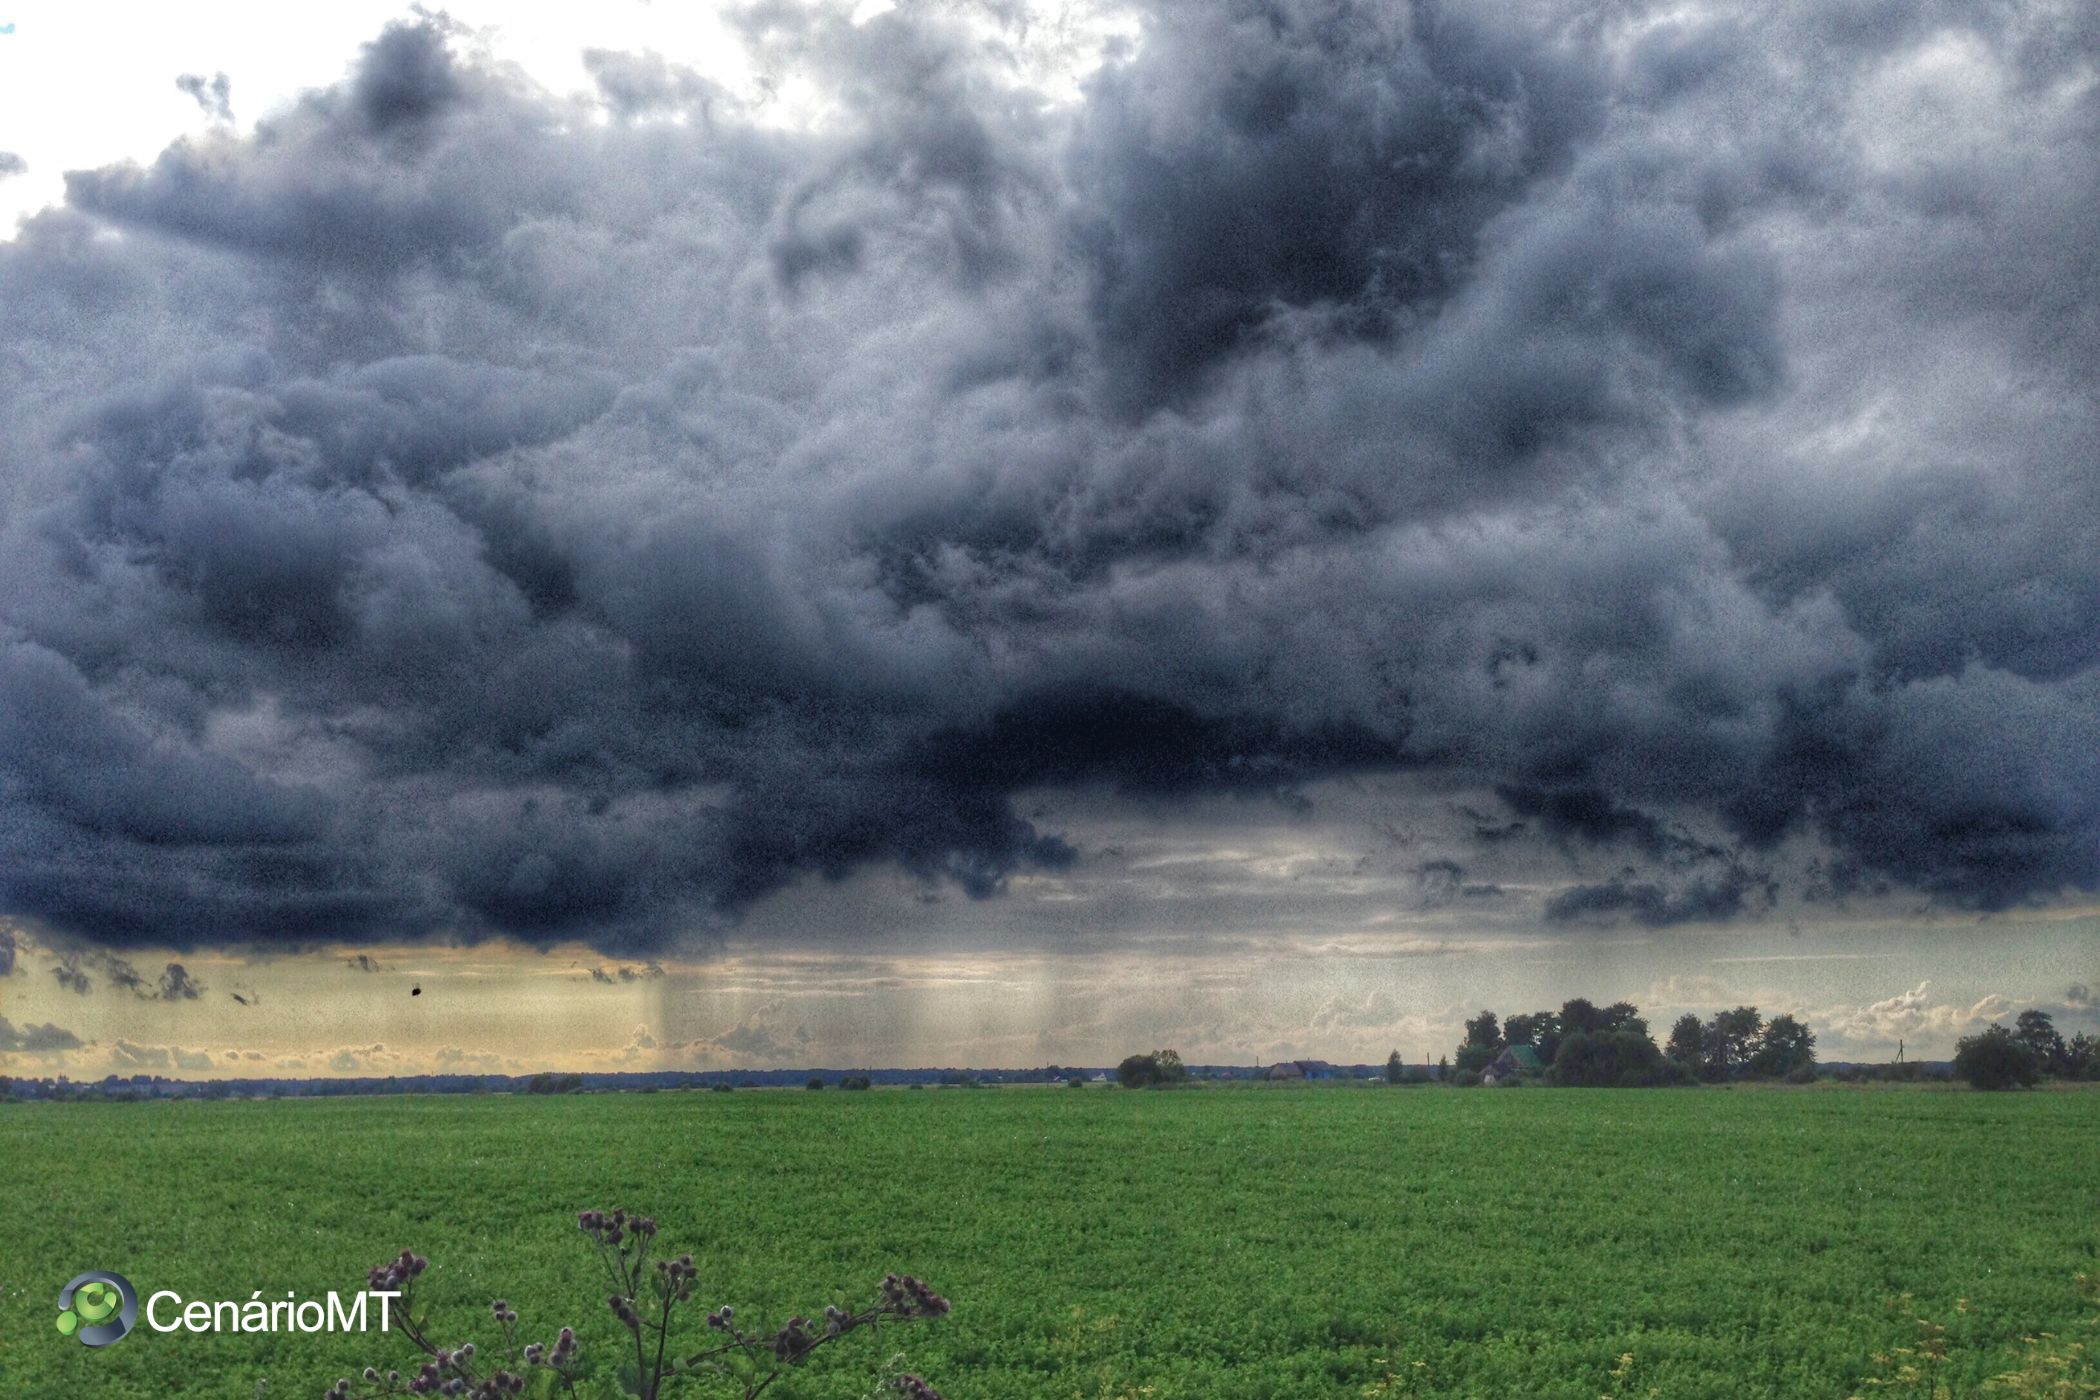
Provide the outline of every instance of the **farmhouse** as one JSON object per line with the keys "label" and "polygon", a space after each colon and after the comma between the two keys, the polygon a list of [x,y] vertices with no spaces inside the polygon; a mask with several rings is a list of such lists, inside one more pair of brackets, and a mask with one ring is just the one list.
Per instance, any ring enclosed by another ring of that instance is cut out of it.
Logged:
{"label": "farmhouse", "polygon": [[1508,1046],[1482,1073],[1482,1084],[1491,1085],[1522,1075],[1538,1075],[1543,1073],[1545,1067],[1536,1050],[1528,1045]]}
{"label": "farmhouse", "polygon": [[1327,1062],[1316,1060],[1282,1061],[1269,1067],[1264,1073],[1263,1078],[1274,1081],[1281,1080],[1325,1079],[1333,1077],[1333,1066]]}

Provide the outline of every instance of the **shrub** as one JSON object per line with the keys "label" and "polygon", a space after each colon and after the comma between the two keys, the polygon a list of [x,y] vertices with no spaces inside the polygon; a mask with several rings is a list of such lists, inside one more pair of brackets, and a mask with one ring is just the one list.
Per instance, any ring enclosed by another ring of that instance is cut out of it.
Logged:
{"label": "shrub", "polygon": [[2034,1084],[2039,1074],[2031,1053],[2002,1025],[1993,1021],[1981,1034],[1960,1039],[1954,1061],[1955,1072],[1975,1088],[1982,1090],[1999,1090]]}
{"label": "shrub", "polygon": [[824,1082],[821,1077],[811,1077],[807,1082],[805,1088],[810,1091],[821,1091],[825,1087]]}
{"label": "shrub", "polygon": [[1798,1064],[1784,1076],[1786,1083],[1796,1085],[1813,1084],[1819,1077],[1814,1063]]}
{"label": "shrub", "polygon": [[1066,1087],[1073,1089],[1079,1089],[1084,1087],[1086,1081],[1083,1075],[1073,1074],[1065,1080]]}
{"label": "shrub", "polygon": [[1177,1050],[1157,1050],[1149,1054],[1128,1056],[1118,1067],[1118,1077],[1123,1086],[1131,1088],[1157,1087],[1181,1083],[1187,1079],[1187,1072]]}
{"label": "shrub", "polygon": [[[699,1273],[691,1255],[651,1260],[656,1220],[618,1210],[582,1212],[577,1223],[593,1246],[603,1273],[593,1277],[616,1286],[606,1302],[626,1337],[603,1351],[584,1347],[574,1327],[562,1327],[553,1343],[519,1341],[519,1314],[500,1298],[489,1305],[499,1336],[484,1352],[471,1340],[444,1347],[434,1342],[427,1310],[418,1306],[417,1283],[429,1261],[409,1250],[368,1271],[369,1289],[398,1295],[389,1301],[395,1328],[424,1358],[412,1374],[368,1365],[360,1383],[344,1377],[326,1390],[324,1400],[387,1395],[453,1395],[482,1400],[524,1395],[657,1400],[686,1383],[726,1382],[727,1392],[752,1400],[831,1342],[875,1323],[939,1318],[951,1311],[949,1302],[913,1276],[890,1274],[878,1286],[875,1301],[854,1312],[827,1305],[819,1322],[795,1315],[777,1329],[741,1325],[727,1304],[706,1315],[705,1325],[720,1338],[695,1350],[670,1345],[679,1309],[693,1301]],[[886,1388],[916,1400],[940,1400],[935,1391],[916,1375],[891,1375]]]}

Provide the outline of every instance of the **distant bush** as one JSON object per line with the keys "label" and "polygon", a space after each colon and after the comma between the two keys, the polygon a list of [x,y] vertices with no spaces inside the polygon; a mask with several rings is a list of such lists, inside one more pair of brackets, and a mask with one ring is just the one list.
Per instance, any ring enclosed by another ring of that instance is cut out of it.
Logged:
{"label": "distant bush", "polygon": [[2038,1070],[2031,1052],[2003,1026],[1993,1021],[1981,1034],[1961,1039],[1958,1043],[1954,1063],[1955,1072],[1978,1090],[1999,1090],[2033,1085],[2038,1077]]}
{"label": "distant bush", "polygon": [[720,1093],[727,1093],[733,1091],[733,1086],[725,1081],[717,1081],[709,1086],[711,1092]]}
{"label": "distant bush", "polygon": [[838,1086],[841,1091],[866,1091],[872,1087],[871,1079],[864,1075],[843,1076]]}
{"label": "distant bush", "polygon": [[1811,1063],[1798,1065],[1787,1073],[1784,1078],[1787,1084],[1801,1085],[1815,1083],[1818,1077],[1816,1066]]}
{"label": "distant bush", "polygon": [[1482,1077],[1478,1071],[1457,1068],[1444,1076],[1442,1082],[1458,1087],[1477,1087],[1481,1082]]}
{"label": "distant bush", "polygon": [[1073,1074],[1065,1080],[1066,1087],[1074,1089],[1084,1088],[1086,1081],[1083,1075]]}
{"label": "distant bush", "polygon": [[821,1077],[811,1077],[806,1084],[806,1089],[810,1091],[820,1091],[825,1087],[824,1082]]}
{"label": "distant bush", "polygon": [[1161,1087],[1185,1082],[1188,1074],[1177,1050],[1157,1050],[1149,1054],[1128,1056],[1118,1067],[1118,1080],[1127,1088]]}

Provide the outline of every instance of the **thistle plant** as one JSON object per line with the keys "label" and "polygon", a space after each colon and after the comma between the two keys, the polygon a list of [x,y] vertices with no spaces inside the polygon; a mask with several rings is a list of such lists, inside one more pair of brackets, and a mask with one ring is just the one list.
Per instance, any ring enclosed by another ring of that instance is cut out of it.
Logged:
{"label": "thistle plant", "polygon": [[[704,1316],[710,1341],[674,1343],[681,1311],[695,1298],[699,1271],[690,1253],[671,1258],[653,1256],[658,1227],[654,1218],[615,1210],[582,1212],[577,1219],[610,1289],[605,1300],[618,1329],[612,1344],[587,1356],[574,1327],[562,1326],[552,1342],[520,1340],[518,1314],[504,1298],[490,1302],[490,1319],[500,1336],[485,1352],[473,1341],[441,1346],[416,1295],[428,1259],[409,1250],[368,1271],[369,1289],[400,1294],[391,1305],[395,1327],[422,1356],[412,1371],[365,1367],[361,1379],[341,1378],[324,1392],[324,1400],[397,1395],[428,1395],[503,1400],[507,1397],[661,1400],[683,1386],[753,1399],[771,1393],[774,1400],[787,1400],[787,1377],[822,1348],[853,1332],[889,1323],[935,1319],[950,1312],[950,1302],[914,1276],[890,1273],[877,1285],[875,1300],[855,1310],[828,1305],[816,1319],[797,1314],[776,1328],[745,1326],[726,1303]],[[941,1400],[923,1378],[891,1367],[882,1392],[915,1400]]]}

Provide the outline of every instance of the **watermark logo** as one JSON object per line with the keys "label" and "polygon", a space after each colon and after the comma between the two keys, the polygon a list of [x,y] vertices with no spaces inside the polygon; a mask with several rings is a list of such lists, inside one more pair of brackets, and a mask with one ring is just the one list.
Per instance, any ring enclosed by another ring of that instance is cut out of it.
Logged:
{"label": "watermark logo", "polygon": [[123,1275],[93,1269],[74,1278],[59,1292],[57,1329],[62,1336],[75,1337],[87,1347],[102,1347],[120,1340],[134,1328],[139,1311],[137,1294],[132,1284]]}
{"label": "watermark logo", "polygon": [[[59,1294],[58,1332],[91,1347],[107,1346],[129,1334],[141,1317],[154,1332],[366,1332],[375,1310],[380,1332],[390,1330],[392,1302],[402,1296],[398,1290],[365,1290],[345,1296],[334,1291],[302,1300],[293,1292],[266,1301],[260,1288],[244,1299],[186,1300],[173,1290],[156,1290],[141,1304],[133,1284],[121,1274],[97,1270],[77,1275]],[[376,1310],[367,1309],[372,1299],[379,1300]]]}

